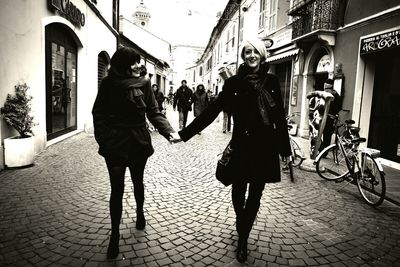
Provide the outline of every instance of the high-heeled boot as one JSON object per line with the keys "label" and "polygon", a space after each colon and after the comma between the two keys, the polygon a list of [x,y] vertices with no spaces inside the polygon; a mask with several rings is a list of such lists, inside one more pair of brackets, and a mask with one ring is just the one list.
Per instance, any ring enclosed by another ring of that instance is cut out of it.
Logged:
{"label": "high-heeled boot", "polygon": [[241,263],[244,263],[247,259],[247,239],[239,237],[237,250],[236,255],[237,261]]}
{"label": "high-heeled boot", "polygon": [[143,230],[145,228],[146,222],[145,218],[144,213],[143,211],[139,211],[137,212],[136,223],[136,228],[139,230]]}
{"label": "high-heeled boot", "polygon": [[119,253],[119,234],[113,234],[113,232],[110,236],[109,247],[108,245],[107,254],[107,258],[109,259],[113,259],[117,257]]}

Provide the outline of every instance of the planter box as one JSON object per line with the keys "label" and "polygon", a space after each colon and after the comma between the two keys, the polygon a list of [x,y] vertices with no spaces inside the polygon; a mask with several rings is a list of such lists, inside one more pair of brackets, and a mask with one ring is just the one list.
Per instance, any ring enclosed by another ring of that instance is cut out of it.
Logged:
{"label": "planter box", "polygon": [[12,137],[4,139],[4,151],[5,163],[6,167],[22,167],[32,165],[34,161],[34,154],[35,156],[34,147],[34,141],[33,137],[23,138]]}

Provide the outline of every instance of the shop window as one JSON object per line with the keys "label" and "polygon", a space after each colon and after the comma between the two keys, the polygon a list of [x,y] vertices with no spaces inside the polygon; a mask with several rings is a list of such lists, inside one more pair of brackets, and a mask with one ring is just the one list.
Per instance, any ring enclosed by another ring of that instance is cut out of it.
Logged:
{"label": "shop window", "polygon": [[66,133],[77,129],[77,46],[67,29],[62,24],[51,24],[46,27],[46,121],[47,139],[49,140]]}

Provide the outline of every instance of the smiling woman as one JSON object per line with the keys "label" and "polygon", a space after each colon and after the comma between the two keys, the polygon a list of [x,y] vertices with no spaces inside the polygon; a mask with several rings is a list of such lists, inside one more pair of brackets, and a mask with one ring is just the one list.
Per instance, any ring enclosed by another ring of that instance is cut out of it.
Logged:
{"label": "smiling woman", "polygon": [[183,141],[187,141],[212,123],[221,111],[232,114],[234,124],[232,136],[229,146],[233,151],[229,161],[231,169],[225,171],[231,173],[230,178],[232,185],[232,201],[236,216],[236,227],[239,237],[237,245],[236,257],[239,262],[247,261],[247,241],[260,206],[260,202],[263,192],[266,183],[272,183],[281,181],[279,155],[286,158],[291,153],[284,108],[277,76],[268,73],[268,66],[265,62],[266,53],[264,43],[259,39],[245,41],[241,51],[241,57],[245,62],[239,66],[238,74],[231,77],[226,80],[218,97],[197,117],[185,128],[178,132]]}

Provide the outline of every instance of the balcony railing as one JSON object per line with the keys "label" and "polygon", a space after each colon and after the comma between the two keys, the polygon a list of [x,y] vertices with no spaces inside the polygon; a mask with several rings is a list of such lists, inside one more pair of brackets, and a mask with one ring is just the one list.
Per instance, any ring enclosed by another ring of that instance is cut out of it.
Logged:
{"label": "balcony railing", "polygon": [[298,0],[298,4],[303,4],[301,7],[295,10],[292,8],[291,16],[298,16],[294,21],[292,25],[292,39],[294,39],[314,31],[319,30],[336,30],[339,25],[339,0],[322,0],[308,1],[305,5],[303,3],[308,0],[299,1]]}
{"label": "balcony railing", "polygon": [[294,0],[292,6],[288,12],[289,15],[297,15],[298,10],[299,11],[301,12],[302,7],[306,5],[310,2],[314,1],[312,0]]}

